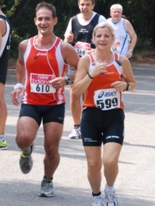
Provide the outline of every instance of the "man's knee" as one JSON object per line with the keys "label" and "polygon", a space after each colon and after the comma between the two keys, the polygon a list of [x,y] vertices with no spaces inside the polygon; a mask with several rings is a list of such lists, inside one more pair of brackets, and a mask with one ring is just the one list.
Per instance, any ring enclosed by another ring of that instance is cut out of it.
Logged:
{"label": "man's knee", "polygon": [[20,132],[19,134],[19,131],[16,137],[16,141],[17,145],[21,148],[26,147],[28,147],[32,144],[33,140],[30,135],[26,132],[22,132],[24,131]]}
{"label": "man's knee", "polygon": [[44,150],[45,148],[46,155],[50,158],[51,158],[58,154],[58,146],[57,146],[53,144],[51,145],[47,144],[46,146],[45,144]]}

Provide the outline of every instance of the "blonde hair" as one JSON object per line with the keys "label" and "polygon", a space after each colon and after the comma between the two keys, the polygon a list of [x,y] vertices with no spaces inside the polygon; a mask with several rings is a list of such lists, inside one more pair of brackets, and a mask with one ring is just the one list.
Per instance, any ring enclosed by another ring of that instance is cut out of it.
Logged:
{"label": "blonde hair", "polygon": [[105,21],[107,22],[102,22],[96,25],[93,30],[92,37],[93,39],[95,37],[96,33],[96,31],[100,28],[108,28],[111,34],[113,39],[115,38],[115,33],[114,28],[112,24],[112,23]]}
{"label": "blonde hair", "polygon": [[122,12],[123,12],[123,8],[121,4],[114,4],[110,7],[110,11],[112,11],[114,9],[120,9],[121,11]]}

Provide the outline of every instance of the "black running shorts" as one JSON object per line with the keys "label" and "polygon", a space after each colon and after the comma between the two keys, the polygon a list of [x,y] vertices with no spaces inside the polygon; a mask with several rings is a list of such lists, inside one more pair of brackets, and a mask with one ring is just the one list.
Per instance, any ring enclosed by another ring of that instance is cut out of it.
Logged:
{"label": "black running shorts", "polygon": [[124,117],[125,119],[124,111],[121,109],[115,109],[106,111],[102,111],[97,108],[93,107],[91,108],[87,108],[83,111],[82,115],[81,126],[81,130],[83,145],[86,146],[101,146],[102,143],[105,144],[109,142],[114,142],[118,143],[122,145],[123,144],[124,134]]}
{"label": "black running shorts", "polygon": [[20,112],[19,117],[26,116],[30,117],[36,120],[39,126],[40,125],[42,120],[43,120],[43,124],[50,122],[57,122],[61,124],[65,123],[64,122],[65,110],[65,104],[61,104],[52,106],[43,106],[33,105],[23,104],[22,103]]}
{"label": "black running shorts", "polygon": [[2,65],[0,65],[0,83],[4,84],[5,86],[7,75],[7,67],[2,67]]}

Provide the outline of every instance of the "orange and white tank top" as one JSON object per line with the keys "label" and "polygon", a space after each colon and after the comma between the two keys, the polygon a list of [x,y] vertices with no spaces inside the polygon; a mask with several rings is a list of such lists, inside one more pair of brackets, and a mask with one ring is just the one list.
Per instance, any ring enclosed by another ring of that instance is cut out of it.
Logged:
{"label": "orange and white tank top", "polygon": [[[83,105],[83,108],[90,107],[96,107],[104,111],[121,108],[124,109],[124,106],[122,98],[122,92],[117,92],[115,88],[111,86],[112,83],[116,81],[121,81],[122,79],[122,75],[123,73],[121,64],[119,60],[119,55],[115,53],[113,53],[113,60],[111,64],[108,64],[106,69],[107,71],[106,73],[102,73],[95,77],[92,81],[88,88],[87,88]],[[90,62],[89,69],[88,71],[90,72],[98,62],[96,61],[94,56],[92,52],[87,54],[89,56]]]}
{"label": "orange and white tank top", "polygon": [[56,37],[56,39],[53,45],[48,49],[39,49],[35,46],[35,42],[36,36],[29,39],[25,54],[24,53],[25,73],[26,73],[25,78],[25,85],[23,93],[22,102],[23,104],[40,105],[55,105],[63,103],[65,103],[64,87],[59,89],[54,89],[49,82],[51,80],[57,77],[59,77],[63,76],[66,71],[67,65],[64,61],[61,52],[61,45],[62,41],[60,38]]}

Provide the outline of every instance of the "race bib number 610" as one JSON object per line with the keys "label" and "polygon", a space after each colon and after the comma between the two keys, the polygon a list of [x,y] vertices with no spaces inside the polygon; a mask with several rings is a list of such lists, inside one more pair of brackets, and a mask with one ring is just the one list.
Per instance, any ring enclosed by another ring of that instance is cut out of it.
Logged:
{"label": "race bib number 610", "polygon": [[55,90],[51,85],[49,82],[50,81],[55,77],[53,75],[37,74],[31,73],[30,80],[30,82],[31,92],[36,93],[42,93],[47,94],[56,92],[55,91]]}

